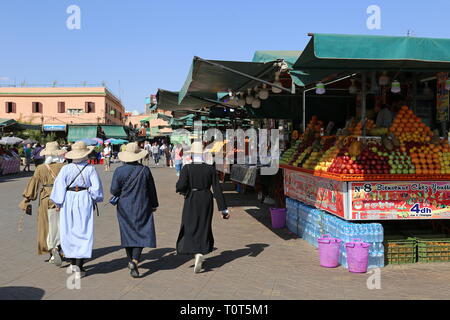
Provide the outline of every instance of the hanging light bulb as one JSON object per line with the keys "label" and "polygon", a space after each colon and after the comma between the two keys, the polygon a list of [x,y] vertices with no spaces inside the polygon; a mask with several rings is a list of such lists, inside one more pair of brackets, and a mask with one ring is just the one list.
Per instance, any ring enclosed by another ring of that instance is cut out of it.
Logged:
{"label": "hanging light bulb", "polygon": [[228,94],[230,98],[230,100],[233,100],[235,97],[233,94],[232,90],[230,88],[228,91]]}
{"label": "hanging light bulb", "polygon": [[349,93],[352,94],[356,94],[358,91],[358,89],[355,84],[355,79],[351,79],[351,83],[352,83],[350,87],[349,88]]}
{"label": "hanging light bulb", "polygon": [[259,109],[261,106],[261,100],[257,98],[256,98],[254,99],[253,99],[252,103],[252,107],[255,109]]}
{"label": "hanging light bulb", "polygon": [[[278,86],[282,87],[282,83],[281,83],[279,78],[280,72],[276,72],[275,75],[275,79],[274,84]],[[282,91],[282,90],[276,87],[271,86],[273,87],[271,89],[273,93],[281,93]]]}
{"label": "hanging light bulb", "polygon": [[379,85],[381,86],[385,86],[389,84],[390,79],[387,75],[387,73],[385,70],[380,77],[379,80]]}
{"label": "hanging light bulb", "polygon": [[431,96],[433,94],[432,89],[428,86],[428,82],[425,82],[425,86],[423,90],[423,94],[426,96]]}
{"label": "hanging light bulb", "polygon": [[269,90],[267,89],[267,85],[265,84],[264,83],[262,89],[259,93],[259,97],[261,100],[265,100],[268,99],[269,95]]}
{"label": "hanging light bulb", "polygon": [[326,92],[325,87],[325,86],[322,82],[318,82],[320,83],[317,83],[316,88],[316,94],[319,94],[320,95],[325,93]]}
{"label": "hanging light bulb", "polygon": [[253,89],[249,88],[248,89],[248,90],[246,98],[245,97],[246,104],[252,104],[253,99],[254,99],[251,93],[251,90]]}
{"label": "hanging light bulb", "polygon": [[401,86],[399,81],[395,80],[394,80],[391,85],[391,92],[394,93],[400,93],[401,91]]}

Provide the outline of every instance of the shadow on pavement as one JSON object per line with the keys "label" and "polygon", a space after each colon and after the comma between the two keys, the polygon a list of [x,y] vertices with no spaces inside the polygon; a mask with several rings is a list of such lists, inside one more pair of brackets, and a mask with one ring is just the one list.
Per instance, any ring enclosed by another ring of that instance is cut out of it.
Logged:
{"label": "shadow on pavement", "polygon": [[[123,258],[120,258],[109,261],[106,261],[95,264],[86,265],[85,268],[87,272],[87,277],[95,274],[106,274],[115,272],[121,270],[127,270],[128,263],[128,259],[126,256],[125,250],[123,248]],[[153,249],[146,253],[141,255],[141,261],[144,262],[147,260],[154,260],[159,261],[167,258],[166,254],[175,251],[175,248],[161,248],[159,249]],[[115,248],[122,249],[121,247],[117,246],[115,247],[111,247],[100,249],[100,253],[105,252],[109,252],[101,255],[105,255],[116,250],[112,250]],[[148,264],[141,264],[138,268],[144,267]],[[147,275],[147,273],[140,276],[142,277]],[[165,263],[167,264],[170,259]]]}
{"label": "shadow on pavement", "polygon": [[170,250],[173,252],[168,255],[162,256],[159,258],[154,258],[154,260],[140,265],[140,269],[141,267],[148,270],[140,276],[145,277],[156,272],[164,270],[172,270],[176,269],[189,261],[193,259],[193,255],[177,255],[174,248]]}
{"label": "shadow on pavement", "polygon": [[287,228],[277,229],[273,229],[272,226],[271,217],[270,213],[268,209],[258,208],[260,209],[250,209],[244,210],[268,229],[284,240],[296,239],[299,237],[298,236],[290,232]]}
{"label": "shadow on pavement", "polygon": [[45,293],[43,289],[31,287],[0,287],[0,300],[41,300]]}
{"label": "shadow on pavement", "polygon": [[205,262],[203,264],[204,272],[208,272],[220,267],[237,259],[248,256],[249,257],[255,257],[262,253],[266,247],[270,246],[267,244],[255,243],[257,244],[252,244],[246,245],[246,248],[239,249],[235,250],[228,250],[221,252],[221,254],[210,258],[206,258]]}

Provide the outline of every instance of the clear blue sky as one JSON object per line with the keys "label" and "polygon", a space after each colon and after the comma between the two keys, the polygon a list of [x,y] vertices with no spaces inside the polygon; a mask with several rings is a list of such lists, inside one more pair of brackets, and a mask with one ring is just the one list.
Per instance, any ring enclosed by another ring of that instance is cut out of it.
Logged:
{"label": "clear blue sky", "polygon": [[[161,88],[178,91],[182,86],[194,55],[210,59],[235,60],[251,60],[255,50],[302,50],[309,39],[307,32],[364,34],[405,35],[408,29],[413,31],[416,36],[450,38],[450,29],[447,24],[450,10],[450,0],[419,1],[392,0],[348,0],[342,1],[324,0],[318,1],[286,0],[271,1],[259,0],[91,0],[11,0],[0,2],[0,81],[4,84],[7,78],[18,83],[43,84],[56,80],[60,83],[100,83],[104,80],[116,95],[120,96],[128,110],[143,110],[146,96]],[[366,28],[367,6],[375,4],[381,7],[381,30],[370,30]],[[81,9],[81,30],[70,30],[66,29],[67,6],[77,4]]]}

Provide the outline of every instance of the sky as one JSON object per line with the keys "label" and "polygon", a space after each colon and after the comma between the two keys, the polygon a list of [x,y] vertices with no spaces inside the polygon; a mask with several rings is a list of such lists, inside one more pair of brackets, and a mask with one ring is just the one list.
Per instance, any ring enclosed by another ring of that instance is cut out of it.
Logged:
{"label": "sky", "polygon": [[[100,84],[104,81],[116,96],[120,97],[126,109],[144,111],[145,97],[156,92],[158,88],[179,91],[183,84],[194,56],[210,59],[251,61],[255,50],[303,50],[309,39],[308,32],[404,36],[410,29],[412,36],[425,37],[450,38],[450,29],[447,25],[450,0],[415,1],[397,0],[347,0],[343,1],[327,0],[312,1],[294,0],[267,1],[263,0],[106,0],[15,0],[0,2],[0,84],[22,83],[33,84],[51,84],[54,80],[61,84]],[[381,29],[369,30],[366,23],[369,16],[367,9],[372,4],[380,7]],[[71,14],[66,11],[70,5],[77,5],[80,9],[80,29],[68,29],[66,23]]]}

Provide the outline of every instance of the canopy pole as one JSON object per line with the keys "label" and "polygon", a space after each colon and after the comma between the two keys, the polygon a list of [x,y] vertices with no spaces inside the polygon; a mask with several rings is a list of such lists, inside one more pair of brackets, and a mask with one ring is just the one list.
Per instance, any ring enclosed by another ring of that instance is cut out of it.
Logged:
{"label": "canopy pole", "polygon": [[287,92],[291,93],[291,89],[288,89],[281,86],[276,85],[273,83],[260,79],[236,70],[222,65],[217,63],[212,62],[208,60],[205,60],[201,58],[196,56],[195,58],[194,56],[194,60],[198,60],[206,63],[224,70],[237,74],[250,79],[279,89]]}
{"label": "canopy pole", "polygon": [[366,120],[365,122],[366,114],[366,99],[367,91],[366,87],[367,79],[366,72],[363,72],[361,75],[362,80],[361,95],[361,120],[363,125],[362,126],[362,136],[365,137],[366,135]]}

